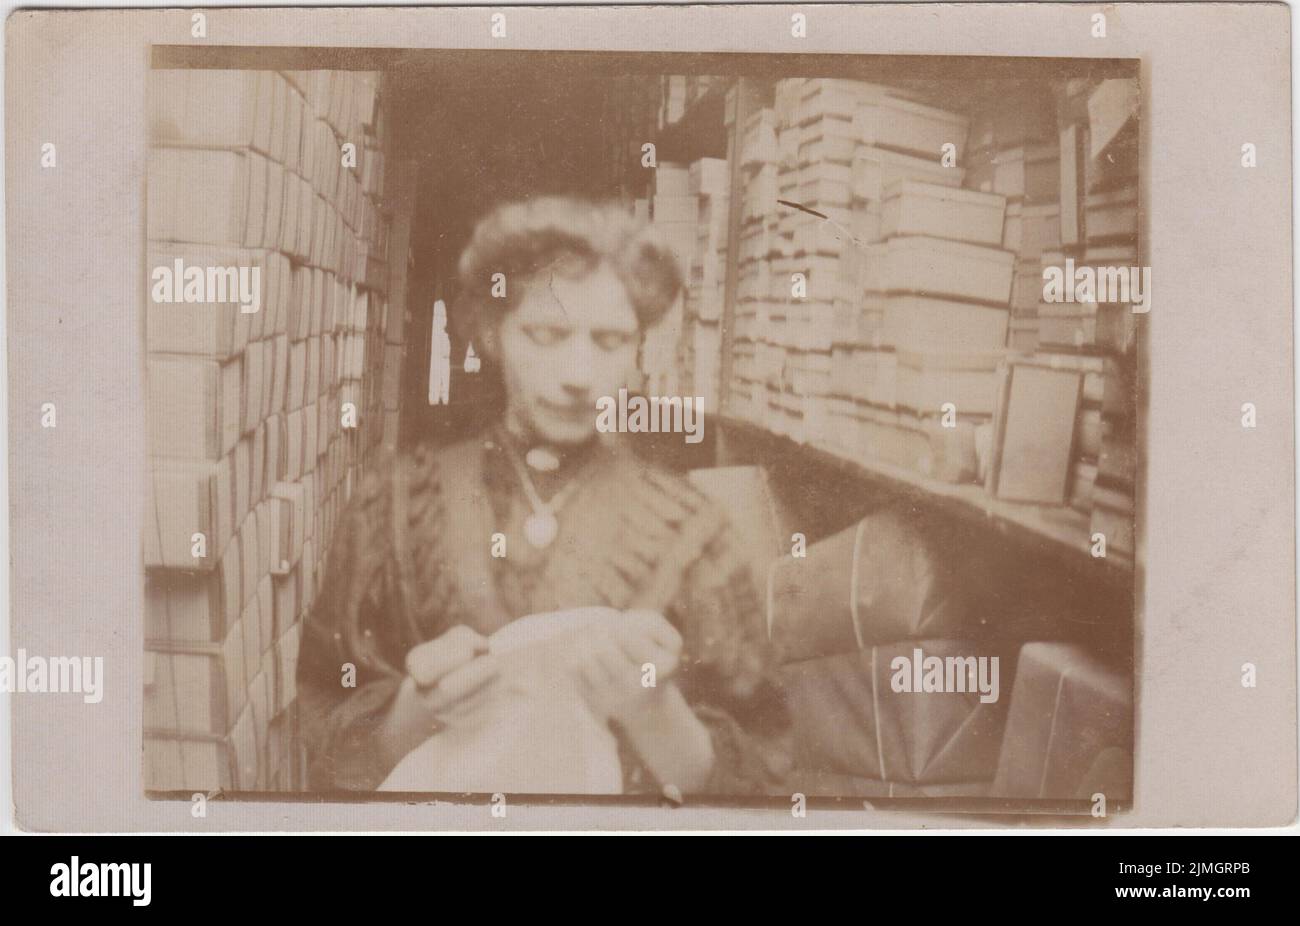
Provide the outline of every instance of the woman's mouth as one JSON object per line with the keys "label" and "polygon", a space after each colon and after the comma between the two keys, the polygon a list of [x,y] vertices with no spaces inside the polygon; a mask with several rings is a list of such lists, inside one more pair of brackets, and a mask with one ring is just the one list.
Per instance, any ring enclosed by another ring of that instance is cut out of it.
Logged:
{"label": "woman's mouth", "polygon": [[554,403],[544,399],[539,399],[537,403],[548,416],[575,423],[579,422],[589,417],[594,423],[595,415],[595,408],[579,403]]}

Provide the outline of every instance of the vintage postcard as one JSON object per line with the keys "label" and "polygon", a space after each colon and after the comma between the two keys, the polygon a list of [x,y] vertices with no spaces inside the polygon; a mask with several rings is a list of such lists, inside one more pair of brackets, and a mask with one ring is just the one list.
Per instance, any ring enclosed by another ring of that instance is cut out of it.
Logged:
{"label": "vintage postcard", "polygon": [[[789,827],[1275,825],[1296,815],[1289,65],[1267,36],[1286,25],[1284,7],[995,5],[919,6],[169,11],[107,14],[23,13],[9,20],[7,126],[13,632],[0,675],[16,704],[15,783],[20,817],[34,827],[199,829],[216,813],[237,828],[378,829]],[[112,770],[110,787],[57,809],[48,764],[83,747]],[[1205,54],[1195,22],[1233,22],[1232,74],[1211,93],[1187,59]],[[109,116],[75,48],[125,74]],[[57,121],[28,95],[43,74],[58,82]]]}

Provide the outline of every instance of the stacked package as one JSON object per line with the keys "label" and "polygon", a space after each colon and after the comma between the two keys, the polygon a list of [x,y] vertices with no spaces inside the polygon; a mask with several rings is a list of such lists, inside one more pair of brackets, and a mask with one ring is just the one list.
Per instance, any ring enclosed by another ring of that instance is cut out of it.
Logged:
{"label": "stacked package", "polygon": [[1042,268],[1062,246],[1060,195],[1061,171],[1055,105],[1051,95],[1039,83],[1027,88],[1010,89],[994,111],[979,115],[973,123],[969,145],[967,186],[972,189],[999,194],[1008,198],[1003,247],[1017,255],[1011,305],[1008,343],[1014,350],[1031,351],[1037,347],[1042,286]]}
{"label": "stacked package", "polygon": [[[1017,253],[1008,345],[1017,357],[1003,379],[988,485],[1000,499],[1070,506],[1107,537],[1108,551],[1131,556],[1133,544],[1132,502],[1135,459],[1134,320],[1129,299],[1095,283],[1120,268],[1139,277],[1137,228],[1135,88],[1132,81],[1081,81],[1066,81],[1056,98],[1036,87],[1008,95],[1008,105],[975,120],[971,138],[972,156],[968,184],[1009,196],[1002,246]],[[1048,299],[1048,271],[1054,272],[1061,286]],[[1073,427],[1060,428],[1062,415],[1072,417]]]}
{"label": "stacked package", "polygon": [[853,159],[851,214],[855,245],[841,260],[835,312],[834,375],[831,403],[834,434],[844,449],[856,456],[873,456],[873,431],[878,423],[887,427],[893,422],[897,357],[885,334],[885,295],[880,270],[885,253],[879,248],[886,191],[905,181],[916,181],[939,187],[959,187],[965,170],[956,166],[944,167],[938,156],[921,156],[875,145],[859,144]]}
{"label": "stacked package", "polygon": [[850,388],[851,409],[841,400],[837,410],[848,426],[834,429],[846,437],[853,455],[878,460],[945,481],[966,481],[976,476],[975,428],[992,417],[997,394],[997,365],[1004,349],[1014,256],[1003,248],[1005,196],[961,188],[965,170],[955,165],[966,143],[967,123],[963,117],[872,89],[868,104],[859,106],[854,118],[863,142],[854,156],[853,221],[862,244],[841,265],[844,304],[850,313],[855,299],[860,307],[854,324],[839,329],[856,340],[845,351],[855,361],[843,384]]}
{"label": "stacked package", "polygon": [[1129,268],[1131,282],[1142,280],[1148,289],[1140,295],[1131,291],[1129,302],[1112,300],[1096,305],[1095,321],[1088,333],[1105,367],[1104,391],[1098,415],[1096,473],[1092,493],[1091,530],[1106,536],[1107,555],[1134,556],[1134,507],[1137,455],[1136,390],[1136,324],[1133,303],[1150,298],[1149,277],[1139,265],[1139,234],[1136,82],[1129,80],[1106,80],[1089,90],[1087,101],[1089,129],[1081,154],[1084,166],[1083,219],[1084,261],[1091,267]]}
{"label": "stacked package", "polygon": [[[147,377],[150,484],[145,530],[146,611],[145,776],[150,790],[264,790],[294,787],[302,769],[294,756],[294,681],[302,615],[310,607],[336,520],[371,446],[381,437],[387,219],[380,206],[383,188],[378,75],[369,72],[153,71],[150,86],[150,155],[148,185],[148,261],[153,284],[173,273],[195,287],[185,301],[167,300],[155,284],[146,305]],[[231,291],[239,280],[261,283],[244,312]]]}
{"label": "stacked package", "polygon": [[[689,168],[685,165],[662,162],[654,168],[652,194],[649,204],[651,219],[660,236],[675,256],[683,279],[688,281],[696,242],[699,199],[691,193]],[[682,385],[682,363],[686,333],[685,293],[675,301],[663,318],[647,332],[642,349],[642,369],[646,380],[645,387],[648,394],[663,396],[680,394]]]}
{"label": "stacked package", "polygon": [[[771,107],[757,107],[745,116],[744,124],[737,127],[740,178],[741,216],[737,247],[737,280],[735,301],[732,380],[728,407],[733,414],[781,432],[783,419],[778,402],[785,374],[784,353],[781,343],[785,326],[784,314],[778,315],[772,294],[780,284],[773,271],[773,255],[778,253],[777,158],[775,115]],[[738,102],[732,92],[727,109],[728,120],[735,121]]]}
{"label": "stacked package", "polygon": [[728,163],[725,159],[703,158],[691,163],[689,174],[690,192],[698,201],[696,237],[690,265],[685,302],[686,326],[684,370],[690,380],[684,384],[687,394],[704,397],[704,408],[711,412],[718,410],[720,395],[721,336],[720,322],[725,297],[727,236],[729,211],[729,180]]}

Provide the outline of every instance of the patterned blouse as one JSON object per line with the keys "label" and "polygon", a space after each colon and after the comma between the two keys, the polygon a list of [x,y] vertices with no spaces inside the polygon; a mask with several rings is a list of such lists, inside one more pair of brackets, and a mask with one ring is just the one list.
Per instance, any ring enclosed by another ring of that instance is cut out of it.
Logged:
{"label": "patterned blouse", "polygon": [[[701,795],[784,794],[790,744],[788,715],[746,560],[720,508],[683,479],[647,465],[615,442],[600,441],[567,475],[578,484],[559,512],[559,534],[547,548],[536,550],[524,539],[522,525],[530,511],[516,471],[499,439],[481,437],[440,449],[427,447],[382,458],[363,478],[335,533],[320,591],[307,619],[298,670],[301,724],[307,747],[309,787],[315,790],[375,790],[391,771],[374,737],[403,677],[406,651],[460,623],[486,635],[523,615],[592,605],[659,610],[679,629],[685,642],[676,680],[688,704],[710,732],[716,762]],[[625,793],[656,793],[660,788],[617,728]],[[505,533],[508,556],[491,557],[492,534]],[[356,688],[340,685],[342,664],[357,666]]]}

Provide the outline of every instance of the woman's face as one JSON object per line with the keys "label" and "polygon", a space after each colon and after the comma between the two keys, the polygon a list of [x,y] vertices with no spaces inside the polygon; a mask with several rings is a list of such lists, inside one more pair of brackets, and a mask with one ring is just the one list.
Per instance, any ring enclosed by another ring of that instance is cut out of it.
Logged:
{"label": "woman's face", "polygon": [[512,425],[538,440],[559,445],[582,443],[594,435],[597,415],[596,400],[603,396],[615,396],[634,370],[639,336],[638,319],[621,281],[609,266],[603,263],[590,273],[574,280],[556,273],[543,274],[528,283],[515,309],[499,320],[498,347]]}

